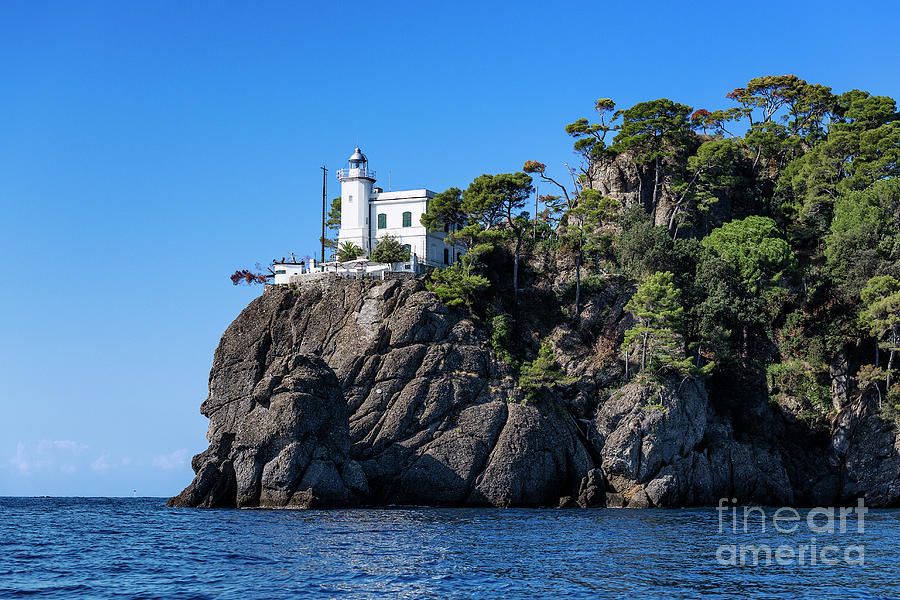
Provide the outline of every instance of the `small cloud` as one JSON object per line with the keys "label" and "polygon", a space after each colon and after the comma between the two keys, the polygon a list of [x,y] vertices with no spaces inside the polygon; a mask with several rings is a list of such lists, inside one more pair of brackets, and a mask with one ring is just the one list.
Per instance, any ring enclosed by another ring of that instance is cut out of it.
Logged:
{"label": "small cloud", "polygon": [[109,453],[104,453],[93,461],[90,465],[91,470],[98,472],[102,472],[106,471],[110,468],[109,457]]}
{"label": "small cloud", "polygon": [[88,446],[82,443],[69,440],[56,440],[52,442],[54,447],[57,449],[69,452],[81,453],[88,450]]}
{"label": "small cloud", "polygon": [[25,444],[21,441],[17,443],[17,451],[15,456],[9,459],[9,462],[14,468],[22,473],[29,473],[32,467],[31,463],[26,455]]}
{"label": "small cloud", "polygon": [[50,454],[56,451],[67,453],[81,453],[87,451],[88,445],[70,440],[40,440],[37,445],[37,450],[38,454]]}
{"label": "small cloud", "polygon": [[163,470],[174,470],[182,467],[186,464],[188,455],[189,454],[187,449],[180,449],[166,455],[160,455],[154,458],[152,462],[153,466]]}
{"label": "small cloud", "polygon": [[16,470],[23,474],[44,471],[59,471],[70,475],[78,470],[76,464],[82,464],[84,459],[79,456],[84,454],[90,447],[85,444],[70,440],[50,440],[44,439],[28,446],[20,440],[17,444],[16,454],[7,461]]}

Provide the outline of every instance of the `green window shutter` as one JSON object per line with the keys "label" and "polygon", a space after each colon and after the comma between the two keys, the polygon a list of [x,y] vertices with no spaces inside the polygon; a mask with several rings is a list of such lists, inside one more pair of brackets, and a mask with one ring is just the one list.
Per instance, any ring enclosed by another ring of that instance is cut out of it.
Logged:
{"label": "green window shutter", "polygon": [[377,215],[377,227],[378,229],[382,229],[386,228],[386,214],[382,213],[381,213]]}
{"label": "green window shutter", "polygon": [[402,218],[402,226],[405,227],[410,227],[411,225],[411,212],[408,211],[403,213]]}

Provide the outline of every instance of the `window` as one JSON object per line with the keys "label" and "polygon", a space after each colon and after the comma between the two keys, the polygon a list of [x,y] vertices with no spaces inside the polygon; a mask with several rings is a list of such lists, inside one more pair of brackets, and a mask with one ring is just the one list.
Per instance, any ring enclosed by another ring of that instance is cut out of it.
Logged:
{"label": "window", "polygon": [[349,203],[352,203],[353,201],[353,195],[349,195]]}
{"label": "window", "polygon": [[386,228],[386,215],[385,213],[381,213],[377,215],[377,227],[378,229],[382,229]]}
{"label": "window", "polygon": [[449,265],[449,249],[445,248],[444,247],[443,253],[444,263],[445,265]]}
{"label": "window", "polygon": [[276,270],[275,273],[277,275],[281,275],[286,274],[286,270]]}
{"label": "window", "polygon": [[411,212],[408,211],[403,213],[402,218],[402,226],[405,227],[411,227],[411,225],[412,217]]}
{"label": "window", "polygon": [[[405,252],[410,255],[411,255],[411,245],[409,244],[405,244],[403,247]],[[410,258],[406,259],[409,260],[409,259]]]}

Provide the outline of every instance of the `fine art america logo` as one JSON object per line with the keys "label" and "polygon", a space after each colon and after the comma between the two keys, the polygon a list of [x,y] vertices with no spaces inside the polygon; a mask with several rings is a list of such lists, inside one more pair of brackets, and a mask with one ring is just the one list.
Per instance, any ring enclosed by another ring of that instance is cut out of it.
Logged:
{"label": "fine art america logo", "polygon": [[[768,513],[759,506],[737,506],[737,499],[721,498],[718,505],[718,530],[720,534],[732,534],[742,541],[752,539],[752,543],[722,544],[716,550],[717,563],[728,566],[813,565],[836,565],[863,566],[865,562],[865,545],[857,543],[847,544],[832,543],[841,540],[840,534],[847,534],[843,541],[855,541],[865,530],[865,515],[869,512],[860,498],[856,507],[819,507],[810,509],[804,517],[795,508],[783,507]],[[827,543],[821,540],[815,536],[827,536]],[[761,543],[774,537],[775,543]],[[789,542],[783,536],[790,536]]]}

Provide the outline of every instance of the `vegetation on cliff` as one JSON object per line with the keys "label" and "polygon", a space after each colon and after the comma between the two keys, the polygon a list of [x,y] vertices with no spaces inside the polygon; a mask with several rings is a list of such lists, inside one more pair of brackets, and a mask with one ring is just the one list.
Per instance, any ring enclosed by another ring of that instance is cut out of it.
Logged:
{"label": "vegetation on cliff", "polygon": [[[664,98],[640,103],[621,111],[610,98],[596,102],[597,120],[577,119],[565,127],[579,161],[556,174],[543,162],[528,160],[520,173],[480,176],[465,189],[451,188],[434,199],[422,223],[435,232],[449,226],[451,239],[469,250],[459,264],[433,274],[429,287],[449,306],[462,306],[494,332],[495,353],[520,371],[520,385],[545,379],[534,374],[535,364],[554,374],[550,337],[562,324],[580,334],[587,348],[596,337],[596,322],[582,315],[585,306],[597,295],[627,293],[630,324],[611,352],[597,341],[592,351],[619,366],[619,385],[643,370],[654,377],[675,373],[721,381],[746,379],[748,373],[765,379],[770,397],[809,419],[833,410],[832,375],[836,364],[845,364],[854,391],[889,399],[882,410],[894,415],[900,396],[895,370],[900,341],[900,120],[894,99],[858,90],[840,93],[791,75],[758,77],[724,95],[731,105],[696,109]],[[540,196],[536,215],[524,210],[534,176],[558,194]]]}

